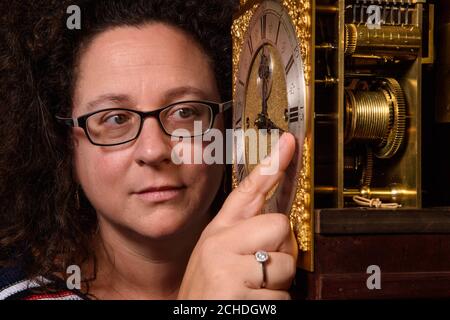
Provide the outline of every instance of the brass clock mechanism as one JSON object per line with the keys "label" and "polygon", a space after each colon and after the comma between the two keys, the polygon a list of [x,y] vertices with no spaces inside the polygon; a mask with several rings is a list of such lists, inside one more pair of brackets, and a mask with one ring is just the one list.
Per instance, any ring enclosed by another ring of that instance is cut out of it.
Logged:
{"label": "brass clock mechanism", "polygon": [[[428,28],[432,29],[432,16],[433,6],[426,6],[424,0],[383,0],[377,1],[355,0],[340,0],[334,1],[316,0],[314,10],[316,19],[315,28],[315,101],[314,144],[315,150],[314,173],[314,198],[315,208],[339,208],[364,206],[378,208],[421,207],[421,150],[420,141],[421,97],[420,92],[422,64],[432,62],[433,47],[431,42],[423,41]],[[426,13],[431,16],[425,25]],[[427,52],[430,57],[423,57]]]}
{"label": "brass clock mechanism", "polygon": [[[243,0],[233,23],[234,128],[243,133],[256,129],[267,131],[268,136],[273,129],[292,132],[297,139],[297,152],[284,180],[267,198],[267,211],[280,211],[289,214],[300,248],[299,265],[308,270],[313,270],[313,248],[314,212],[323,208],[351,208],[355,207],[388,208],[420,208],[422,204],[421,191],[421,99],[422,65],[433,62],[433,37],[427,34],[433,30],[433,5],[428,5],[425,0]],[[234,185],[238,184],[253,167],[249,160],[253,153],[246,137],[234,144]]]}

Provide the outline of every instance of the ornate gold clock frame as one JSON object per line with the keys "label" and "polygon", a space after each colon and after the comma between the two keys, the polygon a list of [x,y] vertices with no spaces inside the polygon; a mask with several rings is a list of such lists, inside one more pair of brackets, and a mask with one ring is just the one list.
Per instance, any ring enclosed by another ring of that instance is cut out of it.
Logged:
{"label": "ornate gold clock frame", "polygon": [[[240,12],[235,18],[232,28],[233,44],[233,98],[235,102],[235,114],[233,123],[235,128],[238,122],[243,122],[241,117],[236,121],[236,112],[240,112],[247,100],[251,99],[252,94],[240,100],[237,96],[237,91],[242,90],[240,86],[247,86],[247,80],[239,79],[240,68],[245,64],[247,69],[257,59],[263,60],[257,53],[269,40],[265,41],[265,27],[266,19],[259,17],[264,25],[264,32],[260,30],[259,37],[262,41],[256,41],[257,48],[253,48],[250,26],[256,22],[251,19],[267,7],[272,8],[275,14],[279,14],[284,23],[293,30],[292,34],[295,34],[295,40],[291,39],[295,46],[291,59],[286,59],[281,65],[286,80],[295,54],[299,60],[294,64],[302,69],[298,74],[301,79],[294,80],[290,85],[304,88],[301,93],[302,99],[300,111],[298,105],[293,111],[290,106],[285,109],[285,119],[291,131],[291,119],[296,123],[301,120],[301,130],[292,129],[302,138],[297,141],[301,150],[296,171],[289,177],[292,181],[292,195],[286,214],[289,214],[291,225],[297,240],[299,248],[298,266],[309,271],[313,270],[313,205],[313,198],[311,192],[313,188],[313,138],[314,71],[312,43],[313,36],[312,31],[313,20],[311,0],[288,0],[278,1],[256,0],[240,0]],[[234,162],[232,180],[234,189],[242,178],[241,169],[236,161],[236,148],[234,148]],[[285,97],[288,92],[279,92],[278,98],[274,98],[274,104],[282,105],[291,104]],[[250,50],[253,61],[249,60],[242,51]],[[277,42],[281,22],[278,22],[278,29],[276,35],[276,41],[272,39],[272,43]],[[285,51],[279,46],[272,50]],[[274,116],[280,118],[282,111]],[[276,51],[273,56],[278,56]]]}

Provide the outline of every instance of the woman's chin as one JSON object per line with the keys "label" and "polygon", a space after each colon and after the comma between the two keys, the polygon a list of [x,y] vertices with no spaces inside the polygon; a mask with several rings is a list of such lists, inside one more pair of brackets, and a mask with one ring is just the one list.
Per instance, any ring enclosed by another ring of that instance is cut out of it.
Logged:
{"label": "woman's chin", "polygon": [[162,208],[148,216],[143,216],[133,223],[134,224],[133,231],[134,231],[143,236],[150,239],[161,239],[173,237],[183,234],[185,232],[192,232],[190,225],[194,219],[188,214],[186,208],[170,209],[166,208]]}

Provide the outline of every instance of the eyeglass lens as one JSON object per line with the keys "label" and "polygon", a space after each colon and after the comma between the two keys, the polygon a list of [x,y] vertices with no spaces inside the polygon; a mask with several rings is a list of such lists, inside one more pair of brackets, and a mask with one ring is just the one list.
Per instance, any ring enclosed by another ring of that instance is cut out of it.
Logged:
{"label": "eyeglass lens", "polygon": [[[141,114],[128,110],[116,109],[99,112],[94,114],[89,117],[86,124],[88,133],[90,138],[94,143],[103,144],[117,144],[136,139],[141,126]],[[210,128],[212,120],[212,111],[210,106],[206,104],[196,102],[194,103],[190,102],[188,103],[182,103],[173,105],[163,110],[159,115],[160,122],[164,130],[167,134],[182,137],[202,134]]]}

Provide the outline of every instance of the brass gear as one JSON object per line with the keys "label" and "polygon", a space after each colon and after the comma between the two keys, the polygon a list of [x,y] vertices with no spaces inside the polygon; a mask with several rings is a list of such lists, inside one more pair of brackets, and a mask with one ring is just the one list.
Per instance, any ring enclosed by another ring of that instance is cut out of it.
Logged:
{"label": "brass gear", "polygon": [[406,127],[406,105],[404,93],[400,85],[396,79],[392,78],[383,78],[381,81],[381,89],[392,106],[392,120],[390,124],[390,129],[388,135],[382,141],[375,150],[375,154],[377,158],[386,159],[390,158],[396,154],[404,139]]}
{"label": "brass gear", "polygon": [[373,174],[373,153],[371,147],[367,146],[366,147],[366,156],[364,166],[362,173],[361,179],[360,181],[361,187],[370,187],[371,185]]}
{"label": "brass gear", "polygon": [[404,93],[398,81],[392,78],[377,78],[373,83],[377,89],[373,90],[357,90],[345,89],[345,117],[344,122],[345,126],[344,137],[345,144],[349,144],[353,141],[359,141],[372,144],[374,154],[377,158],[388,159],[394,156],[399,149],[404,139],[406,127],[406,105]]}
{"label": "brass gear", "polygon": [[344,29],[345,34],[344,36],[345,46],[344,51],[345,55],[351,55],[355,53],[357,42],[357,29],[355,25],[353,24],[345,24]]}

